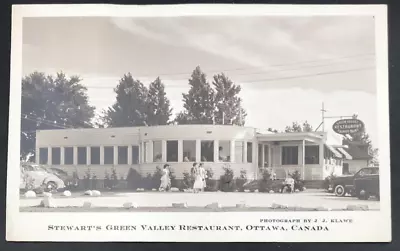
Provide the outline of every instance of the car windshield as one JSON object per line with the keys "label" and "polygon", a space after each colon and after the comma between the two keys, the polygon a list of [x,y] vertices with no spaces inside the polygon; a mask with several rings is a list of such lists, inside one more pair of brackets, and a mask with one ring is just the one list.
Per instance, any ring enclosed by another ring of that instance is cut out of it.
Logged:
{"label": "car windshield", "polygon": [[366,169],[361,169],[358,174],[359,176],[370,175],[379,174],[379,169],[375,168],[364,168]]}

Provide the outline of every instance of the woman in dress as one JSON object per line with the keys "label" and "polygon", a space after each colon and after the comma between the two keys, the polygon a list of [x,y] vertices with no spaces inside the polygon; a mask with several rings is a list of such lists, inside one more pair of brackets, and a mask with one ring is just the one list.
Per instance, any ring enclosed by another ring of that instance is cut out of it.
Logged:
{"label": "woman in dress", "polygon": [[204,184],[203,179],[201,172],[201,168],[194,166],[194,170],[193,170],[195,178],[195,181],[193,187],[193,192],[196,193],[200,191],[204,188]]}
{"label": "woman in dress", "polygon": [[168,171],[169,165],[167,164],[165,164],[163,170],[163,174],[161,178],[161,182],[160,184],[159,191],[166,191],[170,185],[169,169]]}
{"label": "woman in dress", "polygon": [[206,182],[207,174],[203,164],[204,163],[200,163],[199,168],[200,175],[202,178],[203,184],[203,188],[200,190],[203,192],[206,186]]}

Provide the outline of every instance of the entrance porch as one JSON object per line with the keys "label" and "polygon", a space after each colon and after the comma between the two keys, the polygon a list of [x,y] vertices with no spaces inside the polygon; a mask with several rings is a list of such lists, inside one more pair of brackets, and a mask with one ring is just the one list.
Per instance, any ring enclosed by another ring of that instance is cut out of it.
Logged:
{"label": "entrance porch", "polygon": [[281,134],[268,134],[258,135],[257,158],[258,171],[257,176],[261,178],[262,171],[266,169],[270,171],[276,179],[283,179],[297,170],[303,180],[322,180],[324,177],[323,169],[324,165],[325,134],[321,133],[283,133]]}

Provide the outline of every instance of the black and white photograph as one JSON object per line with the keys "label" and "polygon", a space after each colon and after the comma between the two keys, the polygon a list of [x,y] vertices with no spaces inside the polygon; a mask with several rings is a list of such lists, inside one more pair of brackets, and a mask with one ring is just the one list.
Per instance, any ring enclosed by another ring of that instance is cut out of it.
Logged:
{"label": "black and white photograph", "polygon": [[[390,241],[390,199],[389,126],[387,88],[387,51],[386,14],[384,6],[345,8],[310,8],[308,14],[301,8],[282,7],[275,10],[267,6],[248,8],[228,8],[174,7],[100,6],[71,6],[14,6],[11,80],[10,129],[7,214],[26,219],[36,217],[38,222],[22,227],[22,220],[8,221],[12,238],[18,240],[96,240],[176,241],[197,234],[197,241],[215,240],[225,234],[221,241],[282,241],[283,236],[293,241],[309,240],[311,234],[328,241],[351,241],[349,237],[335,235],[346,230],[354,234],[353,241]],[[375,223],[382,227],[365,229]]]}

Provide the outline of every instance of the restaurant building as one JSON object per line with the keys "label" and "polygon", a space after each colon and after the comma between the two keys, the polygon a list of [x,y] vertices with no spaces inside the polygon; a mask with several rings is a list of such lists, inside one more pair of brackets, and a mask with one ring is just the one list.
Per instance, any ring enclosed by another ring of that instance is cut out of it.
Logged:
{"label": "restaurant building", "polygon": [[241,170],[245,170],[249,179],[259,178],[263,169],[268,169],[276,173],[277,178],[283,178],[289,173],[298,170],[304,180],[321,180],[333,173],[340,175],[343,171],[343,162],[352,158],[340,140],[332,142],[327,132],[275,133],[264,131],[254,128],[229,125],[168,125],[164,126],[111,128],[41,130],[37,131],[36,138],[36,163],[62,169],[71,174],[75,171],[82,178],[89,169],[99,179],[103,179],[106,172],[110,173],[112,168],[116,169],[118,177],[126,177],[130,168],[134,168],[143,175],[154,172],[157,166],[161,167],[165,162],[170,165],[178,179],[182,178],[184,171],[190,171],[193,162],[203,162],[206,168],[212,168],[216,179],[223,173],[223,167],[228,165],[233,169],[235,176],[239,175]]}

